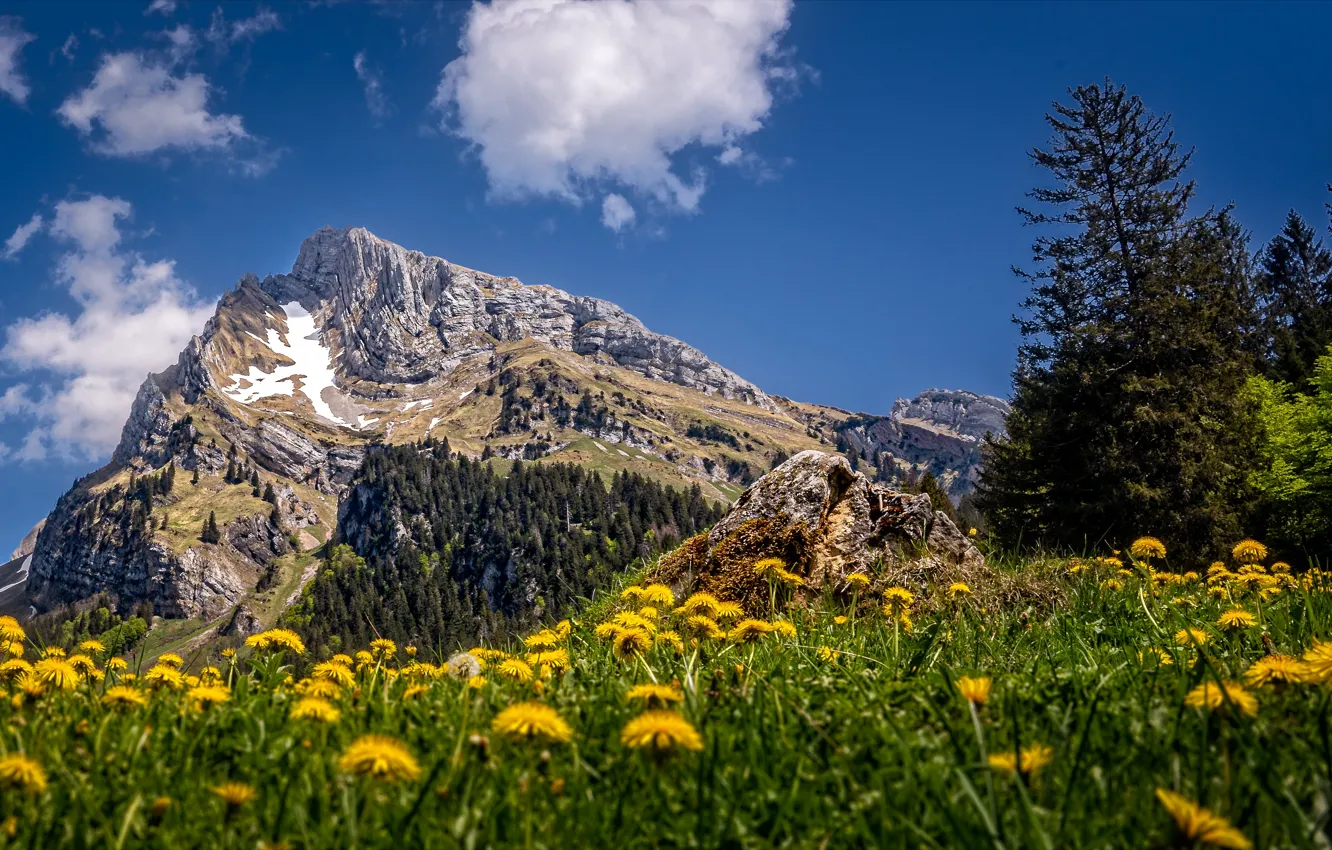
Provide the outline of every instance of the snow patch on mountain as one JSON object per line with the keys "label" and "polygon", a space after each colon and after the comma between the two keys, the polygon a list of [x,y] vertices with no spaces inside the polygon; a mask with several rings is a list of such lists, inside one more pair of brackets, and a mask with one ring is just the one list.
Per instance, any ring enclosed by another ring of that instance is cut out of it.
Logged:
{"label": "snow patch on mountain", "polygon": [[228,398],[248,406],[261,398],[278,395],[294,396],[298,377],[301,391],[310,401],[317,415],[329,421],[346,426],[351,424],[335,414],[323,397],[323,391],[336,386],[331,351],[323,344],[316,329],[314,317],[296,301],[282,305],[287,321],[287,341],[283,341],[276,329],[269,327],[266,340],[251,334],[254,338],[268,346],[274,353],[292,360],[294,365],[278,366],[272,373],[266,373],[253,366],[247,375],[232,374],[233,385],[221,390]]}

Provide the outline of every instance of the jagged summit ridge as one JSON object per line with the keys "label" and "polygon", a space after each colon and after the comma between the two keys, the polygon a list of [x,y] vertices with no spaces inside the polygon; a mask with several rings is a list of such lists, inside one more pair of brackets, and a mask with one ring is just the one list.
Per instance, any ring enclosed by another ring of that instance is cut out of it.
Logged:
{"label": "jagged summit ridge", "polygon": [[1005,432],[1005,420],[1011,409],[1009,402],[1001,398],[963,390],[929,389],[912,399],[898,398],[891,409],[890,418],[896,421],[913,421],[943,428],[974,441],[982,440],[988,432],[1001,437]]}
{"label": "jagged summit ridge", "polygon": [[258,285],[279,304],[297,301],[316,317],[319,328],[335,338],[341,375],[381,383],[420,383],[450,372],[467,358],[493,351],[496,343],[533,338],[557,348],[592,357],[603,357],[655,380],[666,381],[777,410],[775,404],[757,387],[680,340],[651,332],[636,318],[609,301],[573,295],[553,287],[524,285],[515,279],[486,274],[388,242],[359,227],[339,229],[324,226],[304,241],[290,274],[269,276]]}

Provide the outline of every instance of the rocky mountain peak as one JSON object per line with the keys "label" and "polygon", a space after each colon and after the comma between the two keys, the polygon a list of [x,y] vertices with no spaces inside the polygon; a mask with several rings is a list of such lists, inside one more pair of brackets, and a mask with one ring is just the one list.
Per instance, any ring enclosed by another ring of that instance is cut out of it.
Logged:
{"label": "rocky mountain peak", "polygon": [[1005,434],[1005,420],[1011,409],[1007,401],[997,397],[959,390],[929,389],[912,399],[898,398],[893,406],[889,417],[896,421],[912,421],[945,429],[979,442],[988,432],[998,436]]}

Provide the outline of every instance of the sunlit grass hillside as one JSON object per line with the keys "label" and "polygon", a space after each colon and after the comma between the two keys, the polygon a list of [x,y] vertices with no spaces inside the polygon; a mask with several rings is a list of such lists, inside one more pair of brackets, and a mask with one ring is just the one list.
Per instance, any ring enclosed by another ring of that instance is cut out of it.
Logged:
{"label": "sunlit grass hillside", "polygon": [[664,585],[628,586],[518,645],[481,647],[449,659],[382,640],[349,657],[309,658],[297,634],[276,629],[256,636],[222,667],[190,671],[186,660],[164,656],[140,671],[88,644],[61,650],[32,646],[14,621],[0,623],[4,700],[0,704],[0,847],[439,847],[1326,847],[1332,756],[1328,728],[1332,651],[1332,576],[1271,563],[1256,543],[1238,545],[1233,561],[1193,570],[1170,562],[1158,543],[1147,538],[1118,558],[1013,563],[1043,602],[985,609],[985,588],[961,585],[893,589],[859,573],[812,608],[782,610],[794,576],[779,563],[760,563],[773,588],[769,610],[746,610],[703,594],[677,598]]}

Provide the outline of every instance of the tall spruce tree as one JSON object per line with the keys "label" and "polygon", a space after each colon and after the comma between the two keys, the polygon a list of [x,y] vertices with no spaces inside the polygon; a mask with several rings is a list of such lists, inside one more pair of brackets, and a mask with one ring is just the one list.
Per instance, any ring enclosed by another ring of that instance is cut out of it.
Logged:
{"label": "tall spruce tree", "polygon": [[1332,255],[1312,227],[1296,211],[1290,210],[1282,231],[1265,246],[1258,258],[1259,268],[1256,280],[1262,306],[1268,377],[1291,384],[1297,391],[1306,391],[1317,359],[1325,354],[1332,339]]}
{"label": "tall spruce tree", "polygon": [[1033,244],[1034,271],[1015,270],[1033,289],[1017,322],[1023,337],[1014,374],[1015,396],[1005,438],[988,441],[979,497],[992,533],[1004,545],[1036,544],[1081,551],[1101,544],[1120,545],[1140,534],[1160,535],[1179,554],[1210,553],[1240,532],[1250,419],[1240,392],[1256,358],[1245,347],[1256,322],[1245,237],[1227,212],[1188,215],[1195,184],[1183,177],[1192,153],[1180,150],[1166,116],[1152,115],[1137,97],[1108,82],[1073,89],[1071,104],[1056,103],[1047,120],[1054,132],[1049,150],[1034,149],[1030,157],[1054,178],[1054,185],[1028,194],[1041,208],[1020,211],[1029,225],[1054,227]]}

